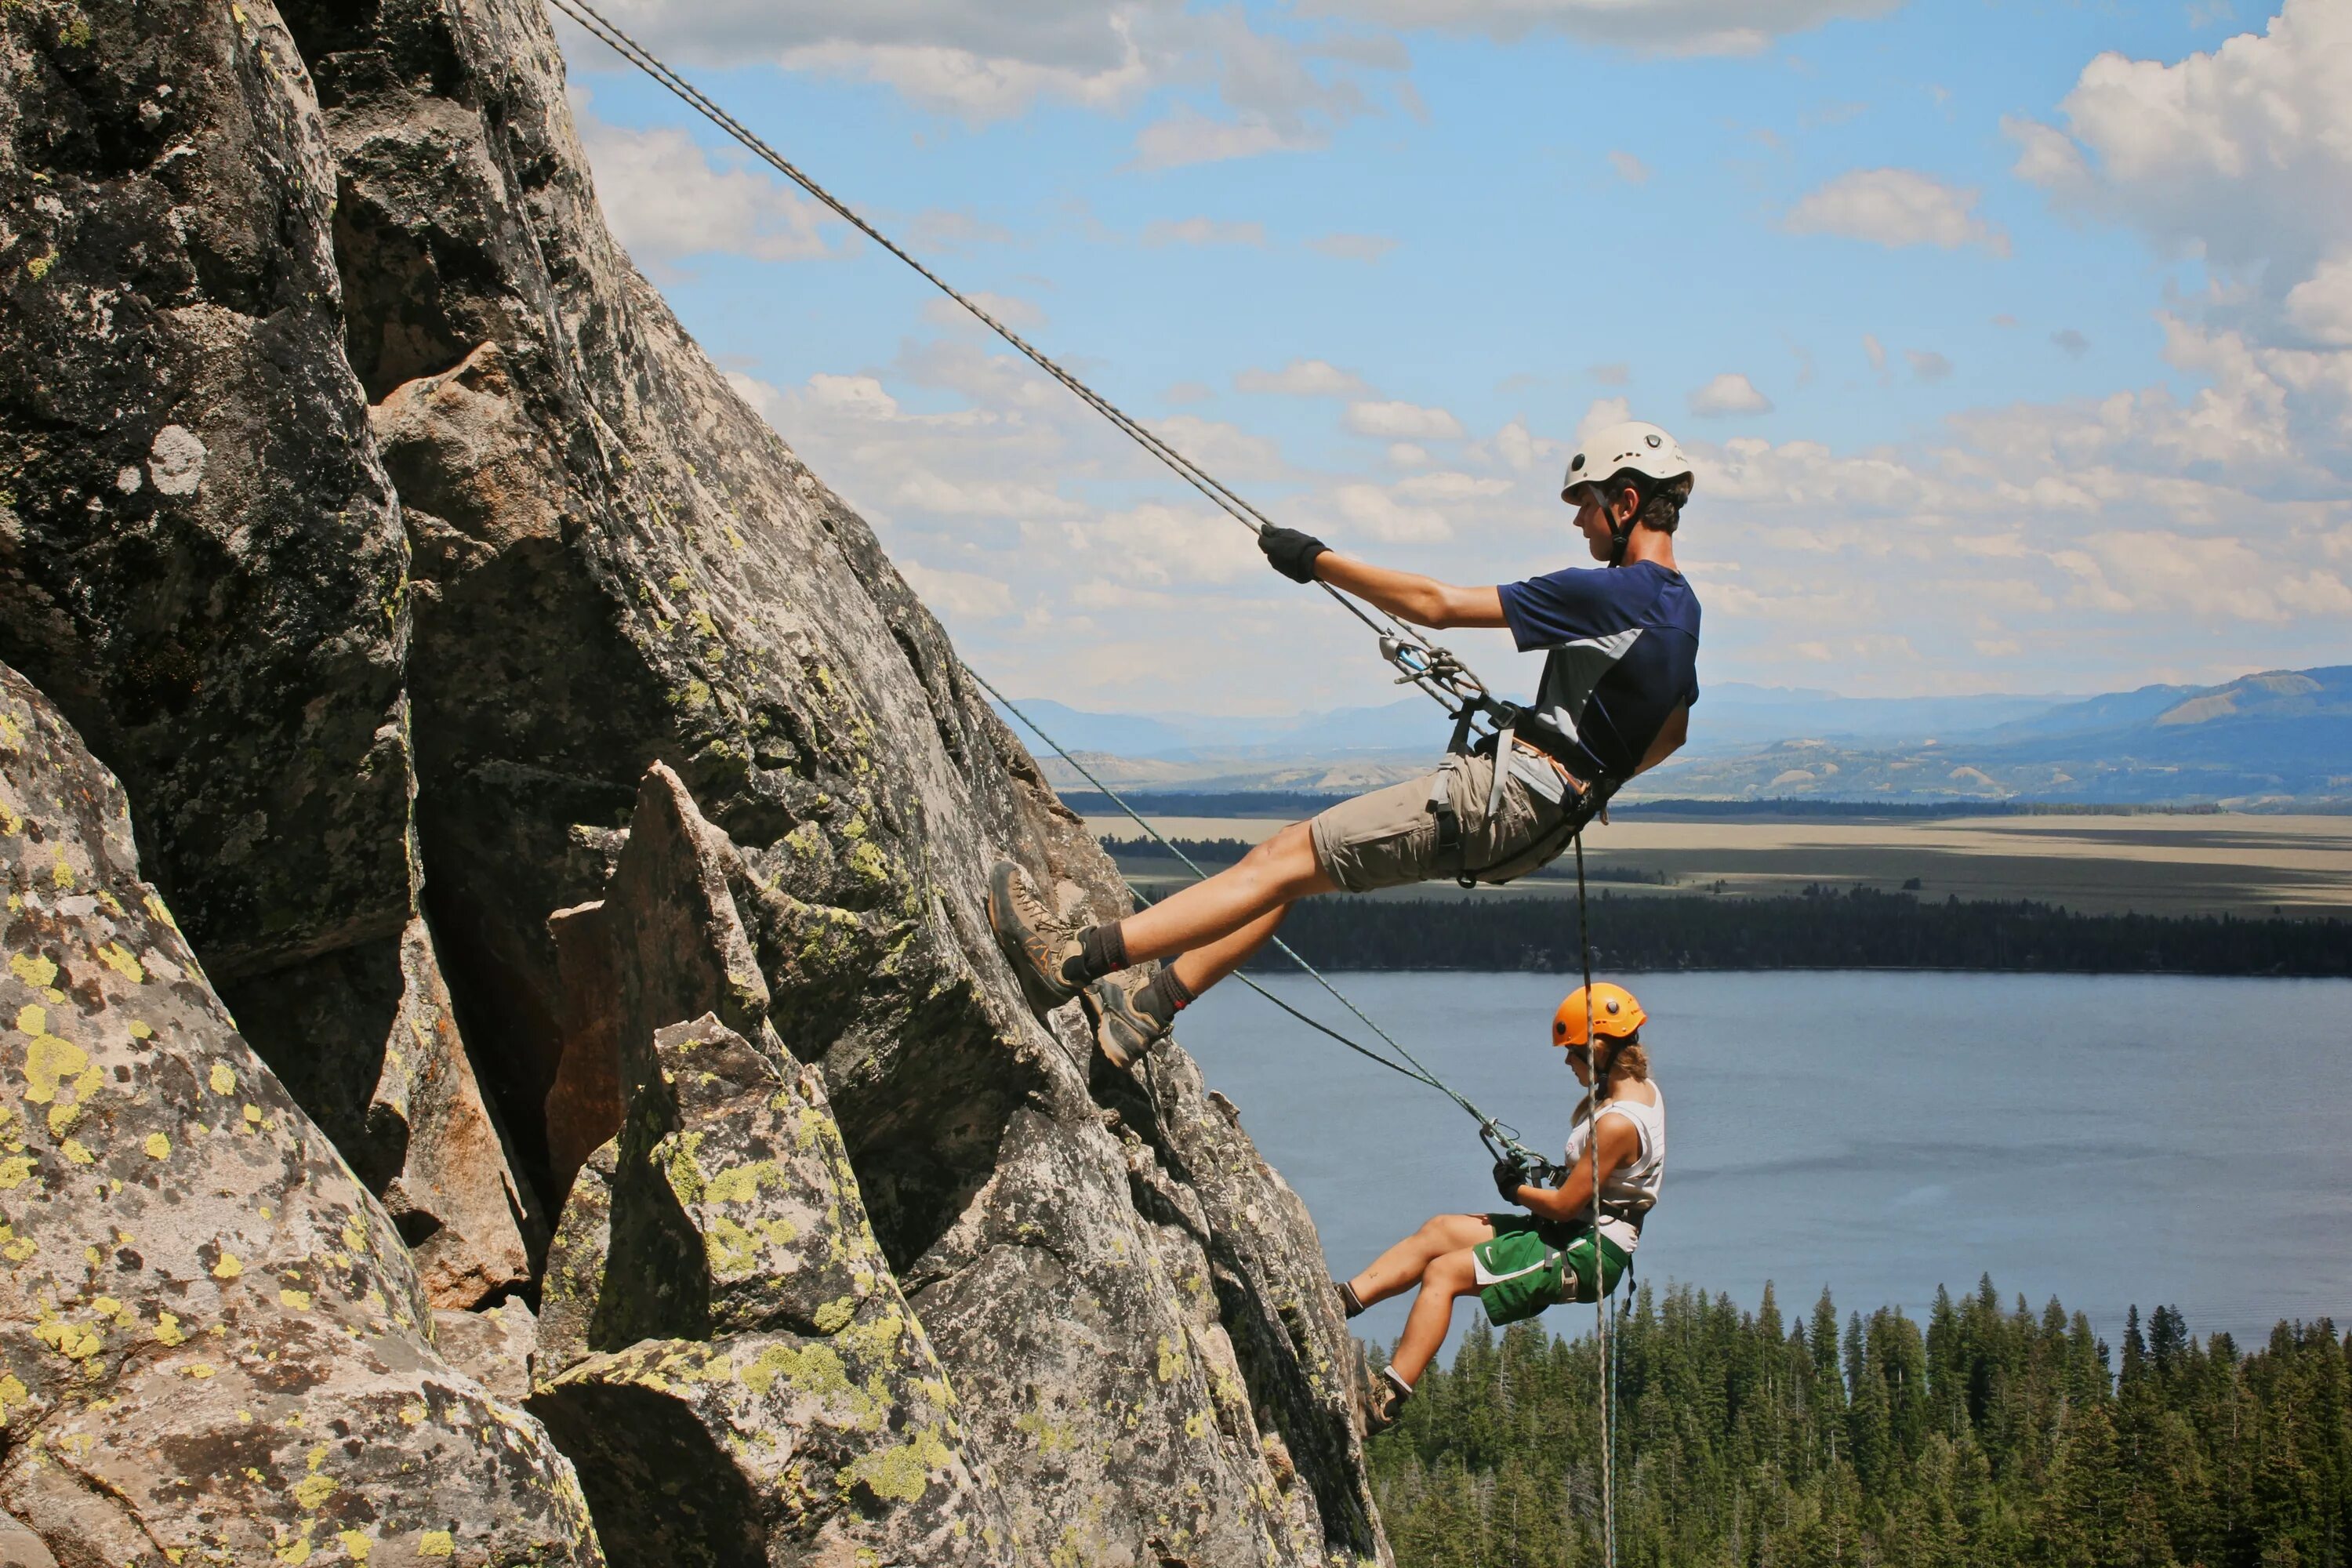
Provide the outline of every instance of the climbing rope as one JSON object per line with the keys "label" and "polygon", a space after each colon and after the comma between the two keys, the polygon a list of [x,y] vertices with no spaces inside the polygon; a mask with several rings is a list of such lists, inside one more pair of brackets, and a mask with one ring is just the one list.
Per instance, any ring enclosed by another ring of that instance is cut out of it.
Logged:
{"label": "climbing rope", "polygon": [[[1274,524],[1262,511],[1059,364],[937,274],[761,140],[736,119],[583,0],[549,0],[550,4],[648,75],[756,156],[930,283],[1224,512],[1255,534]],[[1458,718],[1462,708],[1491,699],[1487,687],[1458,658],[1425,637],[1420,630],[1374,606],[1372,612],[1330,584],[1315,584],[1376,634],[1382,656],[1402,672],[1396,683],[1413,685]]]}
{"label": "climbing rope", "polygon": [[1578,885],[1579,931],[1586,1028],[1584,1037],[1588,1058],[1593,1064],[1593,1080],[1587,1102],[1587,1142],[1591,1172],[1592,1239],[1601,1434],[1601,1505],[1603,1563],[1613,1568],[1616,1562],[1612,1390],[1611,1327],[1601,1228],[1603,1215],[1601,1190],[1598,1120],[1606,1085],[1594,1031],[1594,995],[1583,846],[1580,830],[1574,840]]}
{"label": "climbing rope", "polygon": [[[1291,1005],[1244,973],[1234,976],[1282,1011],[1361,1056],[1445,1095],[1479,1123],[1481,1137],[1500,1155],[1504,1150],[1533,1165],[1545,1163],[1518,1139],[1516,1130],[1486,1113],[1429,1068],[1369,1016],[1309,962],[1277,936],[1271,943],[1382,1041],[1396,1056],[1383,1056]],[[975,682],[1067,764],[1201,879],[1209,873],[984,678],[966,665]],[[1127,885],[1141,899],[1142,891],[1130,881]]]}
{"label": "climbing rope", "polygon": [[[549,0],[556,8],[648,75],[756,156],[924,279],[1237,522],[1256,533],[1274,524],[1263,512],[1039,350],[930,269],[789,161],[583,0]],[[1491,691],[1456,656],[1399,619],[1318,581],[1318,586],[1377,636],[1381,655],[1401,671],[1396,683],[1412,685],[1438,702],[1461,725],[1474,713],[1493,711]],[[1276,937],[1273,944],[1395,1053],[1386,1057],[1301,1011],[1244,974],[1242,982],[1286,1014],[1366,1058],[1446,1095],[1478,1122],[1481,1139],[1500,1159],[1507,1152],[1536,1170],[1550,1168],[1517,1135],[1439,1078],[1293,949]],[[974,670],[974,680],[1062,759],[1200,879],[1208,873]],[[1615,1554],[1606,1291],[1598,1299],[1602,1357],[1603,1538],[1605,1560],[1613,1568]],[[1578,862],[1579,922],[1583,949],[1588,1046],[1592,1039],[1591,957],[1580,827],[1574,838]],[[1594,1165],[1595,1280],[1601,1279],[1597,1117],[1589,1139]]]}

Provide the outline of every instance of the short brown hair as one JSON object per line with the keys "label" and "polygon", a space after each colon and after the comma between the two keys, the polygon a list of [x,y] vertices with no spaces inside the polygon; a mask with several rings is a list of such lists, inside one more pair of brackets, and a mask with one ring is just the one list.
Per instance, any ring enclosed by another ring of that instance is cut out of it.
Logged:
{"label": "short brown hair", "polygon": [[1693,476],[1685,474],[1664,480],[1653,479],[1632,468],[1619,470],[1601,488],[1611,496],[1628,487],[1635,490],[1640,502],[1634,520],[1636,524],[1672,535],[1678,526],[1680,511],[1693,491]]}

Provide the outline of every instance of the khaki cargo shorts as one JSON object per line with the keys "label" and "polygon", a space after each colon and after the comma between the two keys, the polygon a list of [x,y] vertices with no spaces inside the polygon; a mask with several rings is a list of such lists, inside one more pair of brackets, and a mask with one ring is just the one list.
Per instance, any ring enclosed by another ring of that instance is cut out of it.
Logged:
{"label": "khaki cargo shorts", "polygon": [[[1360,892],[1450,878],[1457,874],[1456,856],[1437,852],[1438,824],[1429,804],[1434,779],[1434,773],[1367,794],[1328,809],[1308,822],[1317,866],[1343,889]],[[1570,841],[1566,824],[1578,798],[1570,792],[1559,804],[1543,798],[1515,773],[1507,777],[1499,810],[1490,822],[1486,815],[1494,768],[1492,756],[1454,755],[1449,795],[1461,823],[1460,866],[1479,881],[1504,882],[1538,868],[1558,856]]]}

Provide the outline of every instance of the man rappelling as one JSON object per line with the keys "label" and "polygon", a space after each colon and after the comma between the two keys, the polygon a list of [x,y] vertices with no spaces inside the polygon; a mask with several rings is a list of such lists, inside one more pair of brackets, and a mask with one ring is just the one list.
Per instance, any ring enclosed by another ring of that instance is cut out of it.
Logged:
{"label": "man rappelling", "polygon": [[1561,1166],[1545,1183],[1515,1160],[1498,1160],[1494,1173],[1498,1193],[1517,1212],[1434,1215],[1349,1280],[1335,1283],[1348,1318],[1414,1287],[1417,1293],[1393,1356],[1363,1401],[1367,1436],[1393,1425],[1417,1382],[1447,1337],[1456,1300],[1475,1293],[1496,1327],[1535,1316],[1555,1303],[1594,1300],[1612,1290],[1632,1259],[1644,1219],[1660,1196],[1665,1152],[1664,1102],[1640,1039],[1645,1014],[1628,990],[1603,983],[1570,994],[1554,1015],[1552,1039],[1588,1093],[1576,1109]]}
{"label": "man rappelling", "polygon": [[1484,706],[1496,731],[1468,746],[1466,715],[1445,760],[1433,774],[1360,795],[1274,834],[1236,864],[1123,920],[1071,929],[1009,859],[992,868],[988,916],[1032,1003],[1045,1009],[1080,996],[1104,1055],[1129,1069],[1171,1031],[1175,1015],[1264,945],[1297,899],[1339,890],[1360,892],[1452,877],[1464,882],[1503,883],[1538,869],[1559,855],[1618,788],[1682,746],[1697,689],[1700,605],[1675,563],[1675,535],[1693,472],[1675,439],[1656,426],[1633,421],[1602,429],[1571,457],[1560,492],[1600,568],[1568,568],[1500,585],[1465,587],[1353,559],[1299,531],[1265,525],[1258,542],[1275,569],[1299,584],[1323,583],[1424,628],[1508,628],[1520,650],[1547,652],[1534,702]]}

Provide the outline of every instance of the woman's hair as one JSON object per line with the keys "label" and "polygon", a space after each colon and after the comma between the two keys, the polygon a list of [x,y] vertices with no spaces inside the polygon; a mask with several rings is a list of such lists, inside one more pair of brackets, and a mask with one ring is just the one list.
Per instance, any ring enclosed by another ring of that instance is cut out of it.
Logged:
{"label": "woman's hair", "polygon": [[1640,1042],[1640,1031],[1638,1026],[1632,1034],[1616,1038],[1610,1060],[1610,1076],[1614,1077],[1621,1073],[1638,1081],[1647,1081],[1649,1075],[1649,1065],[1645,1052]]}
{"label": "woman's hair", "polygon": [[[1631,1033],[1622,1037],[1601,1037],[1609,1043],[1610,1078],[1622,1073],[1638,1081],[1648,1081],[1649,1065],[1646,1054],[1640,1042],[1640,1030],[1638,1026]],[[1590,1047],[1583,1046],[1568,1047],[1571,1053],[1582,1053],[1589,1068],[1592,1060]]]}
{"label": "woman's hair", "polygon": [[1664,533],[1674,534],[1678,525],[1680,510],[1693,491],[1693,476],[1685,474],[1665,480],[1655,480],[1630,468],[1618,471],[1601,489],[1612,497],[1625,488],[1633,488],[1641,500],[1635,518],[1636,523]]}

